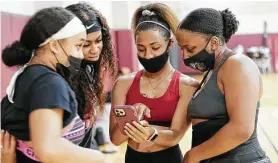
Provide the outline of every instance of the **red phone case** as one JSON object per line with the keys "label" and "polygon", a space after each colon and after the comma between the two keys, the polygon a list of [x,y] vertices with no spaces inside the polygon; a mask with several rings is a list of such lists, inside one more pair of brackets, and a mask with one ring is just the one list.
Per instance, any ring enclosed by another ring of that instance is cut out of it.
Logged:
{"label": "red phone case", "polygon": [[122,133],[122,134],[126,135],[124,131],[124,127],[126,123],[128,123],[132,124],[133,121],[137,121],[137,118],[134,106],[130,105],[117,105],[119,106],[115,106],[113,109],[114,114],[116,118],[119,128]]}

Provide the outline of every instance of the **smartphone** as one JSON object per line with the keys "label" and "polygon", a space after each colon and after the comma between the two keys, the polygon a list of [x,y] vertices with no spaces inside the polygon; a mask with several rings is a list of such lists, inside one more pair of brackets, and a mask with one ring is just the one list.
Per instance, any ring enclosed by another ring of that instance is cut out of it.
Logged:
{"label": "smartphone", "polygon": [[118,105],[114,107],[113,106],[113,111],[116,118],[117,123],[122,134],[126,135],[124,131],[124,127],[126,123],[128,123],[132,124],[133,120],[134,121],[138,122],[136,112],[134,106],[130,105]]}

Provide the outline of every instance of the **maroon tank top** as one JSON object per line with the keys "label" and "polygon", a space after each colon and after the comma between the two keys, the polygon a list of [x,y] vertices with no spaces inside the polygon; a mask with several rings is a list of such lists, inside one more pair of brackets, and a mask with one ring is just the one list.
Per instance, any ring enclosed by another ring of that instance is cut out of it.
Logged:
{"label": "maroon tank top", "polygon": [[166,92],[160,97],[156,98],[152,98],[144,97],[140,92],[140,79],[143,73],[143,70],[137,72],[132,84],[129,89],[126,98],[126,105],[133,105],[137,103],[141,103],[147,106],[151,111],[151,118],[144,117],[144,120],[147,120],[150,124],[169,127],[171,124],[171,122],[175,112],[179,98],[179,90],[180,76],[180,72],[176,71],[174,73],[171,81]]}

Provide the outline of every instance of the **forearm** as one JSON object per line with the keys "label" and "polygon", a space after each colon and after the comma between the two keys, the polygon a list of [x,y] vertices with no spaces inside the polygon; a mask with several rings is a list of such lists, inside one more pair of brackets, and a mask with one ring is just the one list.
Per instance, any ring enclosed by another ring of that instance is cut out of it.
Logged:
{"label": "forearm", "polygon": [[128,140],[128,136],[125,135],[121,133],[121,132],[117,124],[115,126],[114,124],[110,130],[110,135],[111,141],[114,145],[118,146],[122,144],[123,143]]}
{"label": "forearm", "polygon": [[189,125],[185,128],[180,130],[166,129],[162,129],[158,131],[158,137],[152,142],[158,145],[169,147],[171,147],[179,143],[179,142],[182,138],[187,130],[189,126]]}
{"label": "forearm", "polygon": [[241,144],[250,138],[251,134],[246,132],[244,129],[232,123],[228,123],[223,127],[212,137],[211,138],[200,145],[193,148],[192,148],[190,152],[192,152],[193,156],[197,156],[199,160],[203,160],[211,158],[227,152]]}
{"label": "forearm", "polygon": [[61,162],[74,163],[78,162],[87,163],[104,163],[105,161],[104,155],[100,152],[96,150],[89,149],[78,146],[65,139],[61,138],[53,142],[52,145],[47,147],[45,154],[44,152],[45,155],[40,158],[42,162],[53,163]]}

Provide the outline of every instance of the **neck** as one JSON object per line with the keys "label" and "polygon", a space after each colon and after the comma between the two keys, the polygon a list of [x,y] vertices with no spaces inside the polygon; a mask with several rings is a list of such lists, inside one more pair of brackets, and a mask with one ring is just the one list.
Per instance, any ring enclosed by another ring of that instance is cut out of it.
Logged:
{"label": "neck", "polygon": [[224,44],[224,48],[223,46],[216,54],[215,59],[214,69],[213,67],[214,70],[220,63],[225,55],[226,53],[227,55],[227,52],[231,49],[228,49]]}
{"label": "neck", "polygon": [[35,54],[33,58],[31,60],[29,64],[31,65],[35,64],[39,64],[44,65],[56,71],[56,63],[57,63],[56,61],[55,63],[48,58],[50,58],[49,56],[54,54],[49,54],[46,52],[43,53],[39,52],[35,52]]}
{"label": "neck", "polygon": [[165,65],[160,71],[155,73],[151,73],[146,71],[144,71],[144,73],[147,77],[152,79],[157,78],[161,78],[169,74],[173,69],[172,65],[170,64],[170,60],[168,60]]}

